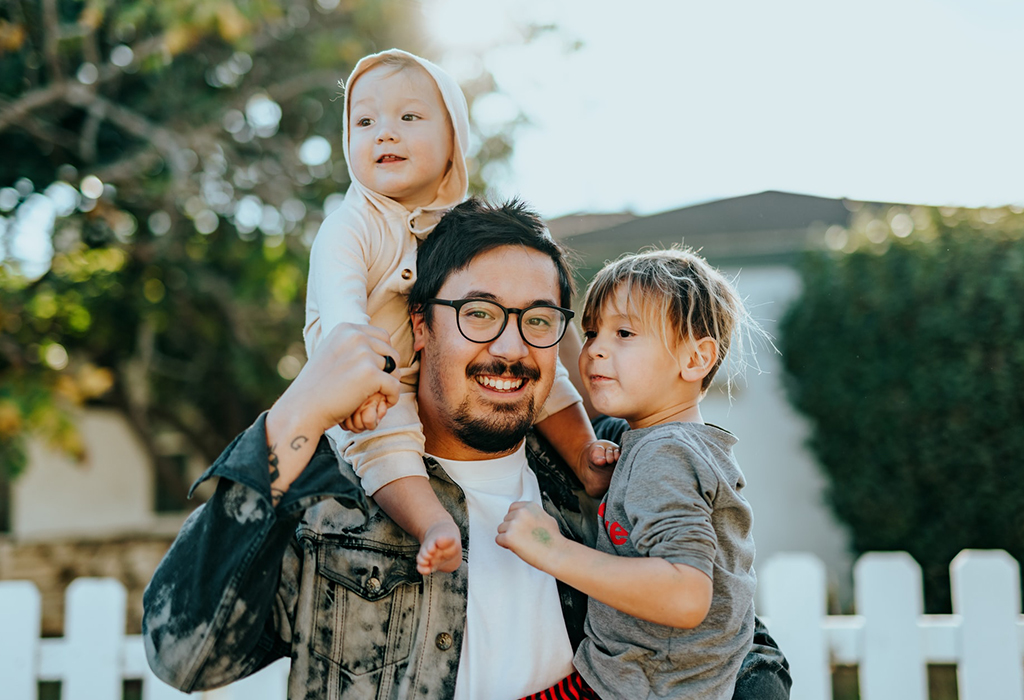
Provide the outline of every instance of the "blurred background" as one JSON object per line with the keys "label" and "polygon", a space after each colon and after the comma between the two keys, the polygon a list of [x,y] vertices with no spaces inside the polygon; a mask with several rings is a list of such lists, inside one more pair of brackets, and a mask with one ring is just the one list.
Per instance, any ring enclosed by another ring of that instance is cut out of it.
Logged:
{"label": "blurred background", "polygon": [[282,391],[305,363],[301,334],[309,246],[324,215],[339,204],[349,183],[341,146],[341,81],[363,54],[396,46],[434,59],[460,80],[470,104],[474,133],[469,156],[473,192],[494,198],[521,195],[548,219],[552,233],[579,254],[581,286],[606,261],[649,246],[690,245],[731,275],[775,343],[733,363],[750,367],[730,386],[719,380],[706,401],[705,418],[735,432],[755,514],[759,561],[778,551],[811,551],[828,564],[832,611],[851,611],[850,562],[864,550],[908,550],[924,568],[927,611],[949,611],[948,562],[963,547],[1002,548],[1024,558],[1024,490],[1016,476],[1024,446],[1024,138],[1018,122],[1024,110],[1024,5],[1008,0],[916,0],[754,3],[411,0],[6,0],[0,7],[0,579],[33,579],[44,593],[44,634],[59,635],[64,588],[77,576],[114,576],[130,589],[129,627],[137,631],[142,587],[197,498],[186,500],[188,486]]}

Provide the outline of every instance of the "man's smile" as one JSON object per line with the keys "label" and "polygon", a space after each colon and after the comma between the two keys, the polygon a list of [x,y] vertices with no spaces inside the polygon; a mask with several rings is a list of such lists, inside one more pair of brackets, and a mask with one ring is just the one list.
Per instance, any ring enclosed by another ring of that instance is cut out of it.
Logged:
{"label": "man's smile", "polygon": [[474,378],[479,385],[504,393],[510,393],[519,390],[523,385],[524,379],[520,377],[506,377],[483,375],[476,375]]}

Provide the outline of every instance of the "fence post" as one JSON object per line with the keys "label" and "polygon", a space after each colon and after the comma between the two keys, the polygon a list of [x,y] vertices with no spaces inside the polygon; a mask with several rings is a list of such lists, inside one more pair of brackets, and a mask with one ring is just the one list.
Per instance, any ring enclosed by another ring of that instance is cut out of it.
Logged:
{"label": "fence post", "polygon": [[859,669],[861,700],[928,700],[927,670],[922,647],[922,635],[919,624],[923,609],[922,576],[919,566],[907,552],[878,552],[864,554],[856,563],[854,571],[856,610],[864,619],[863,647]]}
{"label": "fence post", "polygon": [[961,656],[958,668],[958,685],[961,700],[1022,700],[1024,696],[1024,670],[1017,628],[1021,607],[1018,563],[1004,550],[963,550],[953,560],[950,567],[953,611],[962,616],[961,631]]}
{"label": "fence post", "polygon": [[203,700],[281,700],[287,697],[287,686],[290,663],[289,659],[280,659],[253,675],[234,682],[229,685],[205,693]]}
{"label": "fence post", "polygon": [[61,700],[118,700],[122,694],[122,663],[126,618],[126,590],[119,581],[108,579],[79,578],[70,583],[66,594],[65,639],[68,666],[64,678]]}
{"label": "fence post", "polygon": [[0,581],[0,677],[5,696],[13,700],[35,700],[36,694],[38,651],[41,628],[41,596],[35,585],[26,581]]}
{"label": "fence post", "polygon": [[813,555],[801,553],[780,553],[771,557],[761,571],[761,578],[764,586],[762,599],[766,615],[771,617],[771,633],[790,662],[793,683],[791,700],[831,700],[832,692],[829,656],[822,622],[827,613],[826,590],[826,571],[823,563]]}

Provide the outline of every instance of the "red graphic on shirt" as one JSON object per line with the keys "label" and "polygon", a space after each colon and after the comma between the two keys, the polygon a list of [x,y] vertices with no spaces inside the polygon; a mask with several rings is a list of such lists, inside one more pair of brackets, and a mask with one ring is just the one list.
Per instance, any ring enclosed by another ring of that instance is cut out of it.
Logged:
{"label": "red graphic on shirt", "polygon": [[599,505],[598,514],[602,524],[608,534],[611,541],[614,545],[622,545],[626,543],[628,539],[629,533],[618,521],[610,523],[605,521],[605,503],[603,502]]}

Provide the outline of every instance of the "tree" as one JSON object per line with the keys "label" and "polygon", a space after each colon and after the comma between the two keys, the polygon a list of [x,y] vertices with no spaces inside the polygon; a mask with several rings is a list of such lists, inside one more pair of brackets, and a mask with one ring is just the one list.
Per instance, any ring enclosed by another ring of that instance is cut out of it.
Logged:
{"label": "tree", "polygon": [[782,348],[792,401],[812,422],[811,446],[830,481],[828,497],[836,516],[850,527],[854,551],[907,550],[923,566],[927,609],[936,612],[949,611],[949,562],[963,548],[1003,548],[1024,562],[1024,487],[1015,476],[1024,450],[1024,298],[1024,216],[1019,209],[961,210],[892,208],[887,211],[862,213],[850,231],[829,231],[830,241],[845,252],[811,254],[802,268],[804,292],[788,313],[782,325]]}
{"label": "tree", "polygon": [[[360,55],[391,46],[420,50],[419,19],[404,0],[166,0],[15,0],[0,8],[0,226],[0,470],[15,475],[25,464],[25,436],[35,434],[80,457],[84,450],[68,409],[84,402],[117,407],[129,418],[167,489],[183,494],[182,476],[160,448],[159,435],[169,430],[185,437],[192,449],[210,460],[282,391],[304,362],[301,334],[308,247],[325,212],[349,184],[342,156],[340,84]],[[481,167],[510,155],[509,134],[482,135],[470,162],[473,189],[482,190]],[[485,72],[464,86],[470,101],[495,88]]]}

